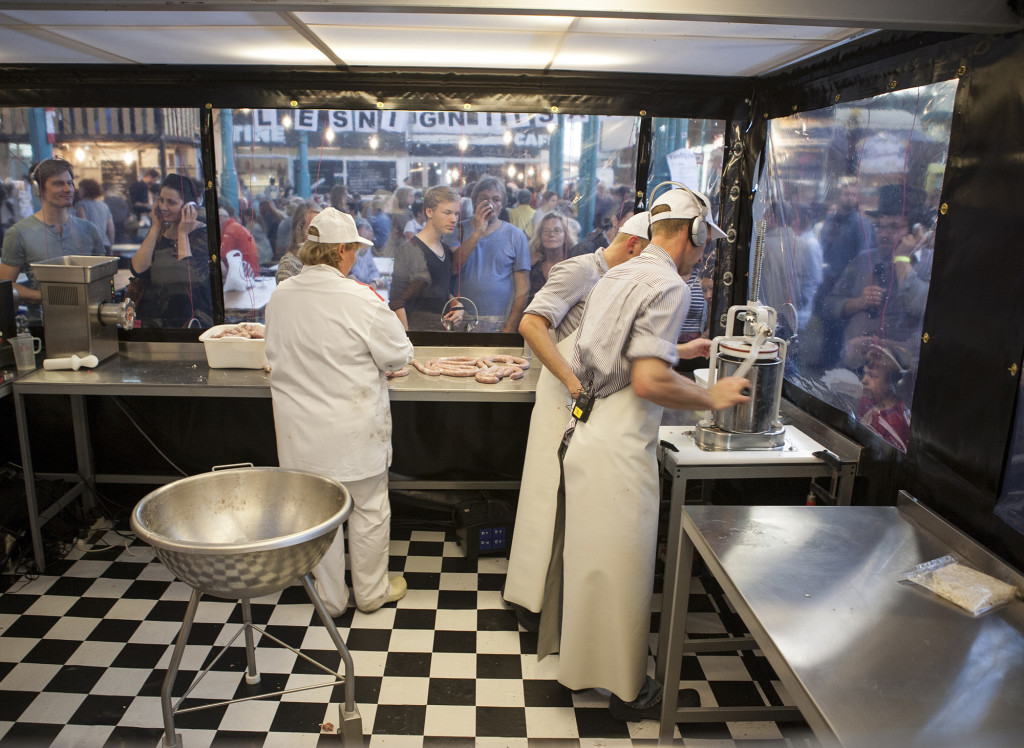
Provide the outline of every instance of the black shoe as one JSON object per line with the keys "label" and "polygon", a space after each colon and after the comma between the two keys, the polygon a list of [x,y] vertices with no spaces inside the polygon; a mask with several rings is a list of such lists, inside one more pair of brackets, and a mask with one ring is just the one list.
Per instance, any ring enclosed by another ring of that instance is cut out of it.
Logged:
{"label": "black shoe", "polygon": [[[647,720],[660,721],[662,704],[660,700],[656,703],[645,708],[638,708],[630,706],[616,695],[612,693],[609,704],[609,711],[612,718],[619,721],[632,722]],[[691,707],[696,707],[700,705],[699,693],[693,689],[683,689],[679,691],[678,708]]]}
{"label": "black shoe", "polygon": [[539,633],[540,613],[533,612],[518,604],[509,602],[514,611],[518,622],[528,633]]}

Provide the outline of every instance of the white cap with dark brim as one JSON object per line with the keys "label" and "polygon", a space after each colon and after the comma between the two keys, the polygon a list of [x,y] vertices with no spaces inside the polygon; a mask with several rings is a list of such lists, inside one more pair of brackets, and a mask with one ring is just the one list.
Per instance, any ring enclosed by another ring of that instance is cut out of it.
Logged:
{"label": "white cap with dark brim", "polygon": [[651,223],[668,219],[690,219],[701,216],[708,227],[708,239],[715,239],[726,238],[726,234],[710,217],[710,202],[707,197],[698,191],[685,189],[673,189],[659,196],[652,206],[652,212],[655,207],[662,205],[668,206],[670,210],[651,215]]}
{"label": "white cap with dark brim", "polygon": [[359,243],[370,246],[374,243],[359,235],[354,221],[351,216],[332,207],[328,207],[316,215],[310,223],[310,229],[317,228],[317,234],[311,232],[307,234],[307,241],[329,244],[340,244]]}
{"label": "white cap with dark brim", "polygon": [[650,229],[651,217],[649,212],[645,211],[635,214],[625,221],[619,228],[619,232],[632,235],[649,240],[650,238]]}

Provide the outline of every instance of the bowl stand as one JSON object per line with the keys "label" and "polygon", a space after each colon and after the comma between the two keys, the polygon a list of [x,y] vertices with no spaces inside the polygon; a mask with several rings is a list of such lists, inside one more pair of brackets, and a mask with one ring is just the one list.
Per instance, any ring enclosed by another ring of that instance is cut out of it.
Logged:
{"label": "bowl stand", "polygon": [[[254,625],[252,619],[250,600],[242,597],[243,626],[227,644],[223,646],[210,664],[199,672],[188,689],[177,702],[172,702],[171,694],[192,625],[203,593],[194,587],[161,689],[161,701],[164,725],[164,734],[162,745],[166,748],[183,748],[181,737],[174,730],[174,715],[234,703],[265,698],[281,694],[343,684],[345,688],[345,703],[339,706],[339,723],[336,731],[343,746],[361,746],[363,741],[361,718],[355,701],[353,660],[332,619],[315,589],[310,574],[306,573],[300,579],[316,611],[339,653],[344,667],[344,675],[330,669]],[[254,685],[260,681],[260,675],[256,667],[253,629],[334,677],[332,682],[284,690],[186,708],[180,708],[184,701],[240,634],[244,633],[247,665],[245,679],[247,684]]]}

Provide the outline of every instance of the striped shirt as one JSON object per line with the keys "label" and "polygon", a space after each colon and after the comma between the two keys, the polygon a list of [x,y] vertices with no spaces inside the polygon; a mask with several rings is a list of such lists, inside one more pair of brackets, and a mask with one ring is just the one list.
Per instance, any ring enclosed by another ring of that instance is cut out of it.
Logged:
{"label": "striped shirt", "polygon": [[594,253],[568,259],[554,265],[545,284],[537,293],[524,313],[537,315],[548,321],[555,334],[555,343],[559,342],[571,334],[579,325],[582,320],[587,297],[602,276],[609,270],[603,248]]}
{"label": "striped shirt", "polygon": [[636,258],[609,270],[597,284],[589,297],[580,328],[571,364],[574,373],[595,397],[606,397],[630,385],[632,362],[643,358],[658,358],[673,366],[678,362],[676,342],[683,319],[689,306],[689,289],[680,276],[673,260],[661,247],[651,244]]}

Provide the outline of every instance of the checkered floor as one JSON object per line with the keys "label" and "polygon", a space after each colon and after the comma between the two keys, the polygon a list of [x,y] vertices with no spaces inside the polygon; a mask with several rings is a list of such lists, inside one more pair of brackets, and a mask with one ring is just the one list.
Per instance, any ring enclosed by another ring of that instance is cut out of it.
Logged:
{"label": "checkered floor", "polygon": [[[352,609],[336,621],[355,662],[356,696],[368,746],[624,746],[656,744],[656,722],[618,723],[607,716],[607,693],[568,691],[555,681],[555,656],[538,663],[535,653],[536,636],[522,631],[500,597],[507,561],[503,558],[465,559],[451,531],[404,530],[396,524],[392,531],[391,570],[404,573],[410,588],[406,598],[367,616]],[[192,589],[172,577],[145,544],[112,530],[87,550],[75,549],[35,579],[17,579],[0,598],[0,746],[148,746],[160,746],[163,734],[159,690]],[[340,744],[338,736],[322,731],[323,723],[337,723],[344,687],[335,685],[177,715],[176,726],[186,748],[249,746],[295,748]],[[211,669],[185,703],[188,707],[322,682],[331,679],[292,652],[257,634],[257,662],[263,681],[249,687],[240,676],[246,664],[241,636]],[[682,685],[698,689],[705,704],[786,703],[786,698],[766,661],[752,653],[685,657]],[[340,658],[301,587],[297,585],[253,602],[254,622],[274,636],[334,669]],[[175,686],[180,695],[238,629],[242,615],[236,603],[203,597]],[[762,722],[684,725],[677,746],[812,746],[806,724]],[[694,580],[689,629],[697,634],[719,633],[736,623],[719,593]]]}

